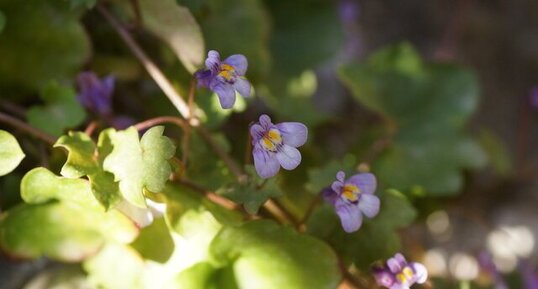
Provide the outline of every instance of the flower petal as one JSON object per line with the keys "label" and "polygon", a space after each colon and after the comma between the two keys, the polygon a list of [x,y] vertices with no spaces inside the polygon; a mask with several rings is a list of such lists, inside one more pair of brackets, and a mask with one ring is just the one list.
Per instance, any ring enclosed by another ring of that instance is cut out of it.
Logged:
{"label": "flower petal", "polygon": [[358,205],[359,208],[367,217],[372,218],[378,214],[380,207],[380,201],[378,197],[372,194],[361,194],[360,197]]}
{"label": "flower petal", "polygon": [[213,50],[211,50],[208,52],[208,56],[206,60],[205,61],[206,68],[210,70],[215,74],[218,72],[220,65],[220,55],[217,51]]}
{"label": "flower petal", "polygon": [[422,284],[423,283],[427,280],[428,274],[426,267],[423,264],[415,262],[413,262],[409,264],[412,267],[415,272],[416,283]]}
{"label": "flower petal", "polygon": [[297,122],[284,122],[282,123],[276,124],[276,126],[280,132],[282,136],[283,142],[288,145],[295,147],[299,147],[305,144],[307,140],[308,131],[306,126],[304,124]]}
{"label": "flower petal", "polygon": [[266,130],[270,129],[273,125],[271,121],[271,119],[268,115],[264,114],[262,114],[259,118],[259,124]]}
{"label": "flower petal", "polygon": [[343,183],[345,179],[345,172],[341,171],[339,171],[338,173],[337,171],[336,178],[337,180]]}
{"label": "flower petal", "polygon": [[266,151],[258,145],[256,145],[253,150],[253,156],[255,168],[258,174],[262,178],[269,178],[275,176],[278,172],[280,168],[280,165],[274,153]]}
{"label": "flower petal", "polygon": [[250,134],[252,139],[252,143],[253,145],[257,143],[263,136],[265,132],[264,128],[260,125],[258,124],[254,124],[250,126]]}
{"label": "flower petal", "polygon": [[194,75],[197,80],[198,87],[204,87],[209,88],[210,84],[214,77],[213,76],[213,72],[212,74],[211,70],[205,69],[203,70],[196,71]]}
{"label": "flower petal", "polygon": [[375,191],[377,183],[374,175],[370,173],[361,173],[353,176],[349,178],[347,182],[352,183],[358,187],[361,191],[362,193],[369,194],[373,194]]}
{"label": "flower petal", "polygon": [[243,77],[238,77],[233,85],[235,90],[236,90],[244,97],[250,97],[251,93],[251,86],[250,82]]}
{"label": "flower petal", "polygon": [[395,282],[392,286],[389,287],[389,289],[410,289],[410,287],[408,285]]}
{"label": "flower petal", "polygon": [[104,77],[101,82],[102,84],[102,90],[105,95],[106,98],[111,99],[115,86],[115,78],[113,75],[109,75],[105,77]]}
{"label": "flower petal", "polygon": [[276,154],[276,156],[280,164],[284,169],[288,170],[292,170],[294,169],[300,164],[301,160],[301,155],[299,151],[295,148],[284,144],[278,150]]}
{"label": "flower petal", "polygon": [[395,282],[395,278],[393,274],[385,268],[383,267],[381,268],[374,268],[373,270],[373,274],[376,281],[377,285],[382,286],[386,288],[390,288]]}
{"label": "flower petal", "polygon": [[344,184],[343,182],[339,181],[334,181],[331,185],[332,190],[336,192],[337,194],[341,194]]}
{"label": "flower petal", "polygon": [[403,268],[402,264],[395,258],[390,258],[389,260],[388,258],[387,265],[389,269],[390,269],[392,273],[396,274],[402,270]]}
{"label": "flower petal", "polygon": [[214,85],[211,89],[218,95],[221,106],[224,109],[228,109],[232,108],[235,102],[236,98],[235,91],[232,85],[231,85],[227,83],[221,83],[216,80],[211,83],[218,82],[218,84]]}
{"label": "flower petal", "polygon": [[340,198],[338,198],[335,203],[335,209],[340,219],[343,228],[346,232],[351,233],[358,230],[362,224],[362,215],[359,209],[356,205],[346,203]]}
{"label": "flower petal", "polygon": [[329,187],[325,187],[327,188],[322,189],[322,195],[326,202],[327,202],[334,206],[336,202],[336,201],[339,197],[337,193],[330,188]]}
{"label": "flower petal", "polygon": [[224,63],[233,66],[238,76],[244,76],[248,67],[248,63],[247,59],[244,55],[240,54],[235,54],[237,55],[232,55],[227,58],[222,62]]}

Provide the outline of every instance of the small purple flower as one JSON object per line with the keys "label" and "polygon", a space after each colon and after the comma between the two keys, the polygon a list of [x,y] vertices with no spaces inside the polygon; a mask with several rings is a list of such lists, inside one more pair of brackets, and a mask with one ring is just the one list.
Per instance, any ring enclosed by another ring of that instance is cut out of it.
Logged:
{"label": "small purple flower", "polygon": [[222,107],[225,109],[232,108],[235,102],[235,91],[239,92],[243,97],[250,97],[251,86],[249,82],[244,76],[246,72],[248,65],[246,57],[240,54],[231,55],[222,62],[220,60],[220,54],[214,50],[208,51],[208,56],[205,61],[206,69],[199,70],[195,74],[199,86],[202,86],[208,88],[217,94]]}
{"label": "small purple flower", "polygon": [[522,277],[523,285],[523,289],[538,289],[538,272],[535,267],[532,266],[528,261],[524,260],[525,261],[520,261],[519,266],[519,270]]}
{"label": "small purple flower", "polygon": [[253,124],[250,128],[250,134],[252,138],[254,164],[258,175],[262,178],[269,178],[275,176],[278,172],[281,166],[288,171],[294,169],[301,163],[301,155],[297,148],[301,146],[306,142],[308,133],[307,128],[304,124],[296,122],[285,122],[274,125],[266,114],[259,116],[259,123]]}
{"label": "small purple flower", "polygon": [[94,72],[82,72],[77,77],[77,81],[79,88],[79,93],[77,97],[80,103],[89,110],[103,116],[110,116],[112,113],[112,96],[115,84],[115,78],[112,76],[107,76],[100,80]]}
{"label": "small purple flower", "polygon": [[408,289],[415,283],[421,284],[425,282],[427,278],[427,271],[424,265],[414,262],[408,263],[402,254],[398,253],[392,258],[390,258],[384,266],[377,266],[373,268],[373,274],[378,285],[391,289]]}
{"label": "small purple flower", "polygon": [[479,253],[479,254],[477,259],[481,269],[489,275],[490,275],[493,280],[495,289],[507,289],[509,288],[504,279],[503,275],[499,271],[497,267],[494,263],[491,255],[487,251],[483,251]]}
{"label": "small purple flower", "polygon": [[362,213],[369,218],[373,218],[378,214],[380,206],[380,201],[378,197],[374,195],[376,187],[376,179],[374,175],[370,173],[364,173],[356,174],[345,181],[345,173],[341,171],[336,174],[337,181],[333,182],[330,188],[326,188],[323,192],[324,198],[335,207],[336,212],[340,218],[343,229],[349,233],[356,231],[362,226]]}

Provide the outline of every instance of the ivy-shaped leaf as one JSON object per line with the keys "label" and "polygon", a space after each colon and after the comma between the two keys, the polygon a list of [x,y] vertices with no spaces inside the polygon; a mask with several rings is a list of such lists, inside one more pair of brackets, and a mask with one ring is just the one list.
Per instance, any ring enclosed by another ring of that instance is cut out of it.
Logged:
{"label": "ivy-shaped leaf", "polygon": [[[131,245],[136,250],[141,254],[144,259],[149,259],[161,263],[167,262],[174,250],[174,242],[168,227],[165,221],[165,218],[161,217],[156,219],[148,226],[142,228],[138,237]],[[155,240],[159,240],[158,244],[155,243]]]}
{"label": "ivy-shaped leaf", "polygon": [[54,146],[65,148],[68,152],[67,160],[62,168],[61,175],[68,178],[78,178],[87,176],[90,181],[92,192],[96,199],[107,209],[117,203],[121,198],[118,183],[114,181],[114,176],[110,173],[103,170],[103,159],[107,156],[111,149],[110,141],[107,139],[110,129],[101,133],[97,147],[91,138],[84,133],[80,132],[71,132],[59,138]]}
{"label": "ivy-shaped leaf", "polygon": [[15,137],[6,131],[0,129],[0,176],[6,175],[15,169],[20,163],[25,156],[17,141]]}
{"label": "ivy-shaped leaf", "polygon": [[173,0],[141,0],[139,2],[145,26],[147,28],[168,43],[174,51],[187,70],[192,73],[198,69],[203,63],[205,56],[204,40],[200,28],[188,9],[180,6]]}
{"label": "ivy-shaped leaf", "polygon": [[171,172],[171,167],[168,161],[172,158],[175,152],[175,147],[170,139],[162,135],[164,127],[158,126],[150,129],[139,139],[137,128],[131,127],[123,131],[114,132],[110,131],[109,136],[113,148],[109,155],[104,159],[103,166],[105,170],[115,175],[115,181],[119,182],[120,191],[124,198],[134,205],[142,208],[146,207],[145,199],[143,191],[145,189],[151,192],[161,192],[164,188],[165,184],[168,179]]}
{"label": "ivy-shaped leaf", "polygon": [[45,102],[45,106],[34,106],[29,109],[27,113],[28,121],[31,125],[55,136],[60,136],[66,128],[74,127],[80,124],[85,119],[85,111],[77,101],[75,91],[69,87],[62,86],[55,82],[51,82],[41,91],[41,97]]}
{"label": "ivy-shaped leaf", "polygon": [[230,199],[239,204],[243,204],[246,211],[250,214],[257,214],[259,208],[270,198],[282,196],[282,192],[278,186],[275,177],[267,180],[263,180],[258,177],[253,166],[250,165],[245,168],[245,172],[249,175],[248,182],[243,184],[239,184],[235,182],[218,190],[217,193],[222,195]]}
{"label": "ivy-shaped leaf", "polygon": [[372,166],[372,171],[376,173],[381,181],[389,186],[408,191],[412,188],[422,188],[428,193],[439,195],[457,193],[462,185],[461,169],[483,166],[487,160],[485,154],[474,140],[464,134],[464,124],[477,107],[479,91],[475,76],[469,71],[452,64],[440,63],[425,63],[409,44],[401,44],[378,51],[364,62],[344,65],[341,69],[340,76],[343,81],[351,90],[356,99],[370,109],[379,113],[397,128],[391,144]]}
{"label": "ivy-shaped leaf", "polygon": [[416,211],[408,201],[405,196],[394,190],[389,190],[381,195],[381,204],[380,213],[373,219],[364,219],[363,225],[357,232],[349,234],[342,229],[340,222],[332,206],[325,204],[316,210],[307,223],[307,233],[311,234],[328,242],[346,262],[351,263],[352,262],[361,269],[368,269],[372,262],[384,258],[390,257],[400,249],[400,240],[396,230],[410,224],[416,218]]}

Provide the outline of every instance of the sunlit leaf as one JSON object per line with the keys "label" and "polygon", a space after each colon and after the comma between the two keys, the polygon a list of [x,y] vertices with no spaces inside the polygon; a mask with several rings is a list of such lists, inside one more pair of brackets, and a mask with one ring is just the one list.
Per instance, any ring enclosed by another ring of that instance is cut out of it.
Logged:
{"label": "sunlit leaf", "polygon": [[169,229],[163,217],[154,220],[151,225],[148,226],[141,229],[140,234],[137,239],[130,245],[141,254],[144,259],[148,259],[163,263],[169,259],[174,250],[174,242],[171,237]]}
{"label": "sunlit leaf", "polygon": [[174,155],[175,148],[172,142],[166,137],[162,135],[165,127],[160,126],[149,129],[140,140],[136,128],[132,127],[124,131],[110,132],[110,139],[113,146],[113,150],[105,159],[103,165],[104,169],[114,174],[115,180],[119,182],[120,191],[124,198],[131,203],[139,207],[146,207],[145,198],[143,193],[143,189],[153,192],[159,192],[163,190],[171,172],[171,168],[168,162]]}
{"label": "sunlit leaf", "polygon": [[178,5],[175,0],[141,0],[139,3],[143,18],[144,26],[168,43],[172,48],[187,70],[192,73],[200,67],[205,59],[206,52],[204,46],[204,41],[200,28],[188,9]]}
{"label": "sunlit leaf", "polygon": [[15,137],[8,132],[0,129],[0,176],[6,175],[15,169],[19,164],[25,156],[17,141]]}
{"label": "sunlit leaf", "polygon": [[84,133],[80,132],[71,132],[67,135],[60,137],[54,146],[66,149],[68,153],[67,161],[62,168],[61,174],[68,178],[78,178],[87,176],[90,181],[92,191],[96,199],[107,209],[117,203],[121,198],[120,196],[118,183],[114,181],[114,177],[111,173],[104,171],[102,166],[103,160],[110,152],[112,148],[108,138],[108,132],[113,131],[110,129],[101,133],[97,147],[91,138]]}
{"label": "sunlit leaf", "polygon": [[143,289],[142,278],[144,274],[144,261],[138,253],[133,249],[127,246],[113,243],[108,243],[97,255],[86,261],[83,265],[84,269],[89,273],[89,278],[90,282],[99,288],[108,289],[126,288],[133,289]]}
{"label": "sunlit leaf", "polygon": [[41,91],[41,97],[46,104],[42,106],[34,106],[29,109],[27,113],[28,120],[31,125],[55,136],[59,136],[63,133],[64,129],[74,127],[80,124],[85,119],[85,112],[81,106],[77,101],[75,91],[69,87],[62,86],[55,82],[51,82]]}
{"label": "sunlit leaf", "polygon": [[[256,284],[256,288],[262,289],[269,288],[293,288],[297,289],[308,288],[335,288],[341,279],[336,255],[328,246],[319,240],[305,235],[300,235],[291,228],[283,227],[271,221],[265,220],[260,220],[247,223],[239,227],[226,227],[216,236],[211,245],[211,252],[215,260],[222,266],[225,272],[227,267],[231,270],[238,288],[252,288],[252,284]],[[226,289],[226,284],[218,284],[222,285]]]}

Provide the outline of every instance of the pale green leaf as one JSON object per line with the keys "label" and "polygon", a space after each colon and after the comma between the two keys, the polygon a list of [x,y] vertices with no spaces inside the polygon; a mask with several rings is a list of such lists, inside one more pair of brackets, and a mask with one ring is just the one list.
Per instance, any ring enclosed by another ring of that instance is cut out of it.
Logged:
{"label": "pale green leaf", "polygon": [[[162,218],[156,218],[149,226],[142,228],[138,237],[131,245],[136,250],[141,254],[144,259],[148,259],[163,263],[169,259],[174,250],[174,242],[168,227],[165,221],[165,218],[161,217]],[[158,239],[158,243],[154,242]]]}
{"label": "pale green leaf", "polygon": [[124,198],[131,203],[139,207],[146,207],[145,199],[143,189],[156,193],[163,190],[171,172],[171,167],[168,161],[174,156],[175,148],[170,139],[162,135],[164,127],[160,126],[149,129],[139,141],[138,132],[133,126],[124,131],[110,132],[109,137],[113,147],[112,151],[105,159],[103,165],[105,170],[114,174],[115,180],[119,182],[120,191]]}
{"label": "pale green leaf", "polygon": [[15,137],[8,132],[0,129],[0,176],[6,175],[15,169],[19,164],[25,156],[17,141]]}
{"label": "pale green leaf", "polygon": [[192,73],[200,67],[205,59],[205,54],[204,41],[200,28],[188,9],[178,5],[175,0],[140,0],[139,3],[141,10],[145,27],[168,43],[174,51],[187,70]]}

